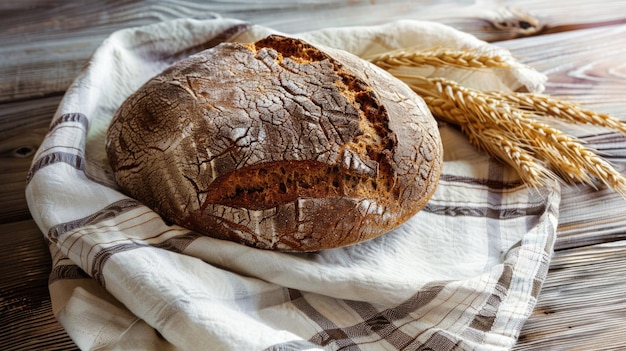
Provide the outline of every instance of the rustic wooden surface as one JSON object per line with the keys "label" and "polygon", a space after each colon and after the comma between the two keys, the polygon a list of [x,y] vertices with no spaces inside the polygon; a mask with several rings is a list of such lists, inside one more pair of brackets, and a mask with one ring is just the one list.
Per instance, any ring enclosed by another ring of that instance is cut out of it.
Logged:
{"label": "rustic wooden surface", "polygon": [[[377,24],[400,18],[428,19],[443,22],[509,49],[521,60],[548,75],[547,93],[578,101],[596,110],[626,119],[626,1],[480,1],[364,1],[352,0],[284,1],[276,0],[264,2],[242,0],[234,3],[191,1],[58,1],[25,0],[0,2],[0,190],[0,350],[72,350],[76,348],[52,315],[47,287],[50,259],[43,237],[30,216],[24,196],[24,182],[33,154],[47,131],[49,122],[65,91],[98,44],[115,30],[181,17],[209,18],[213,16],[233,17],[273,27],[284,32],[299,32],[329,26]],[[626,221],[626,210],[610,215],[591,211],[579,218],[565,218],[560,225],[555,255],[537,307],[523,329],[516,350],[569,350],[626,349],[626,294]],[[626,143],[622,138],[588,137],[589,142],[601,150],[611,151],[616,162],[626,161]],[[561,204],[565,211],[575,211],[578,203]],[[588,189],[568,189],[572,198]],[[612,193],[602,199],[617,201]]]}

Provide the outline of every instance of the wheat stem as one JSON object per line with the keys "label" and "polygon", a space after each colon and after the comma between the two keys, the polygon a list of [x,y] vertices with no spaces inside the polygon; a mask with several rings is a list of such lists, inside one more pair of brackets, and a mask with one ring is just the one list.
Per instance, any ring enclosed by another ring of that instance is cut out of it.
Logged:
{"label": "wheat stem", "polygon": [[441,49],[429,50],[421,50],[414,48],[407,48],[399,50],[393,51],[370,57],[365,59],[385,69],[391,69],[400,67],[429,65],[432,66],[443,66],[448,65],[466,68],[511,68],[511,66],[502,56],[493,56],[479,53],[475,50],[470,49],[464,50]]}

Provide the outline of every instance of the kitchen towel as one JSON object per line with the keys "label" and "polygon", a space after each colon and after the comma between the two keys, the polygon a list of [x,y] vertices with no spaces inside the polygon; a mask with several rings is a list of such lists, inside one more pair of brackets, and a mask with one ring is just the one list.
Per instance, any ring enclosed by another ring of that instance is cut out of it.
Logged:
{"label": "kitchen towel", "polygon": [[[34,158],[27,180],[26,196],[32,215],[47,241],[53,260],[50,288],[54,314],[82,350],[507,350],[515,344],[521,328],[531,313],[547,273],[556,234],[560,196],[559,186],[536,189],[525,187],[512,169],[474,149],[456,128],[441,122],[439,128],[444,146],[444,165],[440,183],[426,207],[402,226],[378,238],[352,246],[310,253],[284,253],[260,250],[212,238],[164,222],[155,212],[121,192],[115,183],[104,151],[106,130],[113,114],[128,95],[176,60],[227,41],[251,42],[277,31],[229,18],[181,19],[115,32],[98,47],[65,95]],[[362,57],[404,47],[433,48],[476,48],[504,57],[516,67],[505,70],[469,70],[428,67],[414,68],[420,75],[446,77],[477,89],[541,91],[546,77],[516,62],[506,51],[439,23],[405,20],[376,26],[331,28],[305,33],[288,33],[313,43],[343,49]]]}

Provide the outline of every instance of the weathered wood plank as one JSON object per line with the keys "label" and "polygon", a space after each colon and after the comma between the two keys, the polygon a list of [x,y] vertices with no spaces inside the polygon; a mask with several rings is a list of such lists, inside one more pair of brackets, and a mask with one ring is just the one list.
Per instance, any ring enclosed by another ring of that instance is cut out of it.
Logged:
{"label": "weathered wood plank", "polygon": [[626,332],[626,297],[624,293],[626,286],[626,240],[613,243],[597,245],[575,249],[559,251],[554,255],[548,276],[542,290],[536,307],[531,317],[524,326],[515,350],[609,350],[626,349],[626,341],[623,337]]}
{"label": "weathered wood plank", "polygon": [[48,289],[48,278],[51,268],[51,259],[42,234],[32,220],[5,224],[0,224],[0,268],[0,290],[2,294],[0,309],[0,349],[5,350],[73,350],[77,349],[58,322],[53,318]]}
{"label": "weathered wood plank", "polygon": [[24,195],[26,178],[33,156],[48,130],[49,123],[61,100],[61,96],[27,101],[4,104],[0,112],[0,195],[0,223],[19,221],[31,218]]}
{"label": "weathered wood plank", "polygon": [[580,30],[570,32],[499,42],[495,44],[508,49],[523,62],[548,75],[548,81],[546,85],[546,93],[555,96],[579,102],[596,111],[610,114],[616,117],[626,119],[626,100],[623,95],[626,84],[626,25],[615,25],[605,27]]}
{"label": "weathered wood plank", "polygon": [[[306,31],[332,26],[369,25],[407,18],[440,21],[489,41],[501,40],[542,33],[550,21],[562,27],[576,28],[576,24],[563,19],[575,18],[586,26],[592,26],[610,21],[617,23],[626,20],[626,13],[612,10],[617,6],[624,5],[626,1],[607,1],[596,3],[580,1],[571,2],[567,14],[560,15],[555,1],[539,7],[540,2],[513,2],[503,5],[496,3],[490,4],[459,1],[435,3],[428,1],[415,2],[397,1],[372,2],[366,1],[277,1],[262,3],[255,1],[242,1],[234,3],[209,3],[201,1],[144,1],[104,2],[66,2],[57,6],[41,5],[36,1],[25,2],[28,11],[19,11],[17,5],[0,7],[0,41],[3,45],[0,49],[0,102],[44,96],[64,92],[98,44],[114,31],[123,28],[138,26],[181,17],[211,18],[218,14],[224,17],[232,17],[268,26],[289,33]],[[594,14],[598,24],[583,15]]]}
{"label": "weathered wood plank", "polygon": [[514,8],[523,8],[531,16],[537,19],[543,25],[539,34],[545,34],[575,30],[596,27],[600,27],[623,23],[626,23],[626,14],[624,10],[626,7],[626,1],[598,1],[576,0],[564,2],[565,1],[556,1],[534,0],[523,1],[508,0],[503,3]]}

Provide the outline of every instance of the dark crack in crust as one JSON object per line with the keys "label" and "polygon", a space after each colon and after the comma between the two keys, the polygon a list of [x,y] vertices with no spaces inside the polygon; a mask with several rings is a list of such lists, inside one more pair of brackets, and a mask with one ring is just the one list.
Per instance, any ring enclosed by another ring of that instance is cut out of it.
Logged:
{"label": "dark crack in crust", "polygon": [[168,220],[210,236],[234,241],[259,248],[292,251],[312,251],[352,244],[384,234],[406,220],[424,206],[434,191],[440,172],[442,151],[436,124],[420,98],[403,84],[377,68],[343,51],[315,47],[300,40],[278,36],[272,36],[251,44],[225,43],[178,62],[148,82],[124,102],[114,117],[107,136],[107,153],[119,184],[130,195],[143,202]]}

